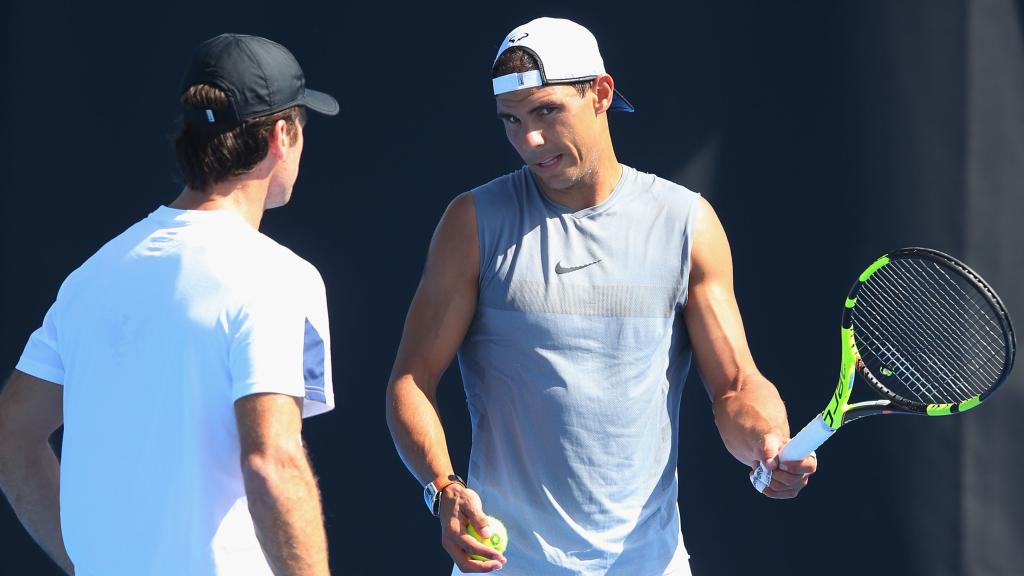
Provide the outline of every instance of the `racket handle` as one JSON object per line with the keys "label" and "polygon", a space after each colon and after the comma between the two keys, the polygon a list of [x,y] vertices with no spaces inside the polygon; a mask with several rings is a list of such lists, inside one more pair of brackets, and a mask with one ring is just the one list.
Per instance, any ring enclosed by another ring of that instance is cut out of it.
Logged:
{"label": "racket handle", "polygon": [[826,424],[821,414],[820,414],[810,422],[784,446],[780,454],[780,460],[787,461],[796,461],[801,460],[809,455],[831,437],[835,430]]}
{"label": "racket handle", "polygon": [[[779,461],[799,461],[811,454],[814,450],[825,442],[835,431],[826,424],[821,414],[819,414],[785,445],[779,455]],[[762,462],[750,478],[751,482],[758,491],[762,493],[771,481],[771,473]]]}

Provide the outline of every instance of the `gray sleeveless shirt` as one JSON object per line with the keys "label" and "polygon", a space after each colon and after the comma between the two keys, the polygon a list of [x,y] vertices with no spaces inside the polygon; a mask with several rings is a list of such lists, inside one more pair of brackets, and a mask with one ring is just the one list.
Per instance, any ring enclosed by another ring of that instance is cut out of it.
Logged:
{"label": "gray sleeveless shirt", "polygon": [[577,212],[554,203],[541,192],[526,167],[473,190],[480,246],[479,304],[458,356],[471,416],[473,439],[468,481],[479,493],[486,512],[501,519],[508,528],[510,543],[503,575],[618,574],[628,575],[689,574],[678,514],[676,469],[679,403],[692,355],[681,311],[686,303],[696,194],[671,182],[623,166],[623,175],[610,196],[600,204]]}

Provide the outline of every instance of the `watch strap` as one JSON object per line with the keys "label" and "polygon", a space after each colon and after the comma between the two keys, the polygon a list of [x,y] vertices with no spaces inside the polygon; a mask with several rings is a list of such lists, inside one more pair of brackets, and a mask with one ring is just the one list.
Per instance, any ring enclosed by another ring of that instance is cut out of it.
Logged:
{"label": "watch strap", "polygon": [[439,476],[426,485],[424,491],[428,506],[435,517],[439,515],[440,496],[444,489],[454,484],[460,484],[466,488],[466,482],[458,475],[453,473],[446,476]]}

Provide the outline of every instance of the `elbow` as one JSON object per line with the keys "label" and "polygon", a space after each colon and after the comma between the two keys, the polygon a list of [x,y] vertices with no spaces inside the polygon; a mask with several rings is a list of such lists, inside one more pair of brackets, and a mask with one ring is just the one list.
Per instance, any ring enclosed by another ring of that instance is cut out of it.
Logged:
{"label": "elbow", "polygon": [[24,433],[17,430],[17,415],[12,413],[5,404],[0,403],[0,458],[4,458],[17,443],[19,437],[24,437]]}
{"label": "elbow", "polygon": [[6,485],[10,472],[18,465],[12,456],[11,451],[6,440],[0,437],[0,487]]}
{"label": "elbow", "polygon": [[401,426],[401,409],[403,394],[400,389],[401,385],[399,380],[394,379],[389,382],[386,393],[385,421],[394,439],[396,429]]}
{"label": "elbow", "polygon": [[387,416],[389,424],[407,407],[421,401],[425,401],[434,406],[436,399],[436,389],[439,378],[424,372],[413,373],[412,370],[398,374],[390,379],[386,391]]}
{"label": "elbow", "polygon": [[25,446],[25,440],[19,437],[18,432],[8,425],[6,425],[6,420],[0,415],[0,478],[4,478],[13,467],[18,466],[18,462],[19,446]]}
{"label": "elbow", "polygon": [[398,379],[394,378],[390,378],[385,392],[386,414],[386,420],[390,428],[396,413],[399,394],[397,390],[398,384]]}
{"label": "elbow", "polygon": [[262,499],[276,495],[284,488],[295,483],[296,479],[302,477],[308,468],[308,461],[300,440],[296,440],[293,444],[273,446],[242,455],[241,465],[247,496],[251,499]]}
{"label": "elbow", "polygon": [[391,377],[388,382],[385,393],[386,402],[390,413],[390,408],[395,402],[398,394],[397,390],[399,378]]}

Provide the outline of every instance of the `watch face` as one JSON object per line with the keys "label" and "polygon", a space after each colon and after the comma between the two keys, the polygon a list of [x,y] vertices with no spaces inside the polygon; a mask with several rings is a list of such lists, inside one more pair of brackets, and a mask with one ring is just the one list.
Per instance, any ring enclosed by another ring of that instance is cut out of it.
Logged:
{"label": "watch face", "polygon": [[424,499],[427,506],[433,514],[434,510],[435,501],[437,497],[437,490],[432,482],[426,485],[424,489]]}

